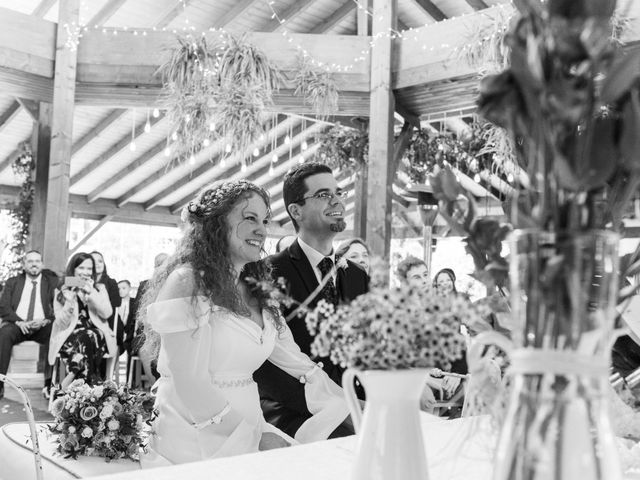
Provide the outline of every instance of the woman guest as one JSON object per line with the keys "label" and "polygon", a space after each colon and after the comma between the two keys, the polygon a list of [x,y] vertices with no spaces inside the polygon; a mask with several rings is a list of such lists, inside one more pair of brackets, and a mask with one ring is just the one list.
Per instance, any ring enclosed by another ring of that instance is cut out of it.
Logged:
{"label": "woman guest", "polygon": [[112,278],[108,275],[106,266],[103,255],[99,251],[94,251],[90,253],[94,260],[96,272],[96,283],[103,284],[106,288],[111,305],[114,310],[121,305],[121,299],[119,293],[118,285],[115,279]]}
{"label": "woman guest", "polygon": [[343,257],[359,266],[363,268],[368,275],[370,275],[370,252],[369,248],[363,240],[359,238],[353,238],[351,239],[344,240],[336,251],[336,261]]}
{"label": "woman guest", "polygon": [[100,369],[103,358],[106,353],[115,356],[117,352],[115,335],[106,321],[112,314],[112,308],[104,285],[95,282],[96,274],[94,261],[92,255],[80,252],[73,255],[68,263],[62,285],[56,291],[54,302],[55,320],[52,327],[48,362],[53,365],[58,354],[59,354],[69,373],[62,382],[62,389],[66,388],[74,379],[85,379],[86,383],[93,384],[103,380]]}
{"label": "woman guest", "polygon": [[433,281],[433,285],[437,292],[441,295],[458,294],[455,283],[456,281],[456,276],[453,270],[449,268],[443,268],[436,274]]}
{"label": "woman guest", "polygon": [[[286,446],[297,441],[312,441],[324,439],[346,418],[348,410],[340,388],[296,346],[290,331],[268,293],[255,286],[261,283],[247,281],[249,277],[259,281],[269,278],[265,265],[257,262],[261,257],[271,215],[268,194],[255,184],[241,180],[207,186],[182,212],[186,227],[175,254],[155,273],[142,301],[141,315],[145,316],[146,349],[158,353],[158,370],[161,376],[156,384],[158,416],[153,425],[154,434],[144,464],[149,466],[196,461],[246,453]],[[267,423],[262,414],[257,386],[251,375],[267,360],[304,383],[308,409],[314,415],[297,431],[295,441]]]}

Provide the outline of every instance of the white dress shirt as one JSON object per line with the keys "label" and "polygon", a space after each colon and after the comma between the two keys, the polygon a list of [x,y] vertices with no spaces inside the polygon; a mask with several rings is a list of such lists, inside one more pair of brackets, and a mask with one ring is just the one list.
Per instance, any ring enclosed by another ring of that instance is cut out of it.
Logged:
{"label": "white dress shirt", "polygon": [[[319,284],[323,276],[317,265],[326,257],[330,257],[333,262],[335,268],[335,253],[332,249],[331,255],[324,255],[312,247],[305,243],[302,239],[298,237],[298,241],[301,248],[305,254],[310,263],[315,274]],[[334,268],[332,272],[332,276],[335,286],[336,282],[336,269]]]}
{"label": "white dress shirt", "polygon": [[118,315],[124,326],[126,326],[127,323],[130,303],[130,298],[126,297],[128,298],[123,299],[121,304],[118,308],[117,306]]}
{"label": "white dress shirt", "polygon": [[[41,320],[45,318],[44,312],[41,299],[41,286],[42,274],[39,274],[36,278],[32,278],[25,274],[25,283],[19,304],[16,310],[16,314],[25,322],[27,319],[30,299],[32,290],[35,287],[37,291],[35,298],[35,306],[33,314],[33,320]],[[33,285],[32,281],[36,281],[36,286]]]}

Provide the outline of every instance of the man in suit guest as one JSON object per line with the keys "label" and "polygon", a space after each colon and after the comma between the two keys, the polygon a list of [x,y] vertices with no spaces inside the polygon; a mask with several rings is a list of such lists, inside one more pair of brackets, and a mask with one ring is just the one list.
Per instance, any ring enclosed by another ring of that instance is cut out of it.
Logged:
{"label": "man in suit guest", "polygon": [[[333,303],[346,302],[368,291],[368,277],[362,269],[348,260],[343,268],[336,268],[333,242],[337,234],[346,228],[344,217],[345,209],[344,200],[347,193],[339,187],[331,169],[327,165],[311,162],[294,167],[284,178],[283,195],[285,206],[297,233],[297,239],[283,251],[267,258],[272,267],[274,278],[283,277],[288,285],[290,297],[300,303],[306,300],[319,285],[322,279],[327,277],[328,281],[308,306],[313,309],[321,298]],[[311,416],[307,408],[304,396],[304,385],[266,361],[253,375],[260,389],[261,403],[266,420],[292,436],[304,421]],[[312,335],[307,331],[303,314],[287,320],[294,339],[304,353],[311,355]],[[327,358],[315,359],[323,362],[323,368],[336,383],[341,384],[342,369]],[[351,429],[340,426],[332,436],[343,436],[353,433]],[[283,310],[286,319],[296,307]]]}
{"label": "man in suit guest", "polygon": [[[53,306],[54,292],[59,280],[55,273],[49,270],[43,269],[42,254],[34,249],[25,254],[22,273],[7,280],[0,299],[0,318],[3,322],[0,326],[0,373],[6,374],[10,363],[13,346],[24,341],[35,341],[43,345],[48,350],[52,324],[55,318]],[[45,383],[43,391],[44,396],[48,396],[51,383],[51,367],[45,362],[44,373]],[[4,384],[0,381],[0,398],[4,397]]]}

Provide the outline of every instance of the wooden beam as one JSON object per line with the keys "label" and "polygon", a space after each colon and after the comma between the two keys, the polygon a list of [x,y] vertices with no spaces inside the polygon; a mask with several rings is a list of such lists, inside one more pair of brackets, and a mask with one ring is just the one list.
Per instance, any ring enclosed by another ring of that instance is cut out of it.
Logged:
{"label": "wooden beam", "polygon": [[216,28],[223,28],[235,19],[243,14],[254,5],[256,0],[236,0],[236,4],[221,17],[217,19],[212,23],[211,27]]}
{"label": "wooden beam", "polygon": [[[284,27],[284,25],[305,11],[315,0],[297,0],[286,10],[278,15],[278,18],[274,18],[262,28],[258,29],[258,31],[271,32],[277,31]],[[284,23],[283,24],[279,23],[281,19]]]}
{"label": "wooden beam", "polygon": [[99,221],[97,225],[92,228],[89,232],[68,251],[67,256],[68,258],[75,253],[83,245],[101,229],[105,225],[115,217],[112,215],[104,215]]}
{"label": "wooden beam", "polygon": [[38,17],[44,17],[55,4],[58,0],[41,0],[40,2],[33,11],[31,15]]}
{"label": "wooden beam", "polygon": [[488,8],[488,5],[486,4],[484,0],[466,0],[466,3],[475,10],[480,10]]}
{"label": "wooden beam", "polygon": [[30,248],[43,252],[44,251],[48,193],[50,166],[51,138],[52,105],[47,103],[41,103],[38,108],[39,114],[39,118],[35,128],[32,140],[32,150],[35,162],[34,196],[30,228]]}
{"label": "wooden beam", "polygon": [[90,27],[100,27],[104,25],[120,8],[127,0],[108,0],[107,3],[86,23]]}
{"label": "wooden beam", "polygon": [[[106,215],[113,215],[113,221],[146,225],[172,226],[176,226],[180,224],[180,220],[179,216],[171,214],[167,208],[157,207],[145,213],[142,204],[130,203],[123,207],[118,207],[114,200],[101,199],[91,204],[86,201],[86,197],[82,195],[70,195],[69,202],[69,210],[73,218],[79,218],[94,219],[98,220]],[[19,187],[0,185],[0,208],[10,208],[15,205],[19,195],[20,189]]]}
{"label": "wooden beam", "polygon": [[[43,255],[48,267],[57,272],[63,271],[66,261],[66,241],[68,224],[70,168],[72,141],[73,117],[76,77],[77,49],[68,48],[67,44],[71,41],[69,32],[64,28],[57,28],[56,53],[51,133],[51,146],[47,206]],[[58,20],[60,25],[79,25],[79,0],[60,0]]]}
{"label": "wooden beam", "polygon": [[39,122],[39,107],[37,102],[29,99],[17,98],[16,100],[20,105],[30,116],[34,122]]}
{"label": "wooden beam", "polygon": [[369,6],[369,0],[360,0],[358,4],[358,9],[356,13],[357,14],[356,21],[357,35],[364,36],[368,36],[370,31],[369,17],[367,13]]}
{"label": "wooden beam", "polygon": [[137,169],[141,167],[153,159],[158,155],[161,154],[166,146],[166,142],[164,139],[146,151],[139,157],[125,167],[121,169],[113,175],[111,175],[97,187],[87,195],[87,199],[88,203],[92,203],[102,196],[103,193],[110,187],[116,184]]}
{"label": "wooden beam", "polygon": [[374,254],[385,258],[389,256],[391,236],[391,212],[392,184],[395,173],[393,166],[393,150],[394,98],[391,89],[391,63],[394,47],[392,40],[384,35],[395,27],[397,0],[373,0],[372,35],[378,39],[372,47],[371,62],[371,94],[369,136],[369,171],[367,191],[367,242]]}
{"label": "wooden beam", "polygon": [[[130,133],[128,133],[123,136],[113,145],[106,151],[77,173],[71,178],[71,185],[75,185],[88,175],[92,173],[107,162],[113,157],[130,145],[132,137]],[[145,127],[146,121],[142,121],[135,129],[133,137],[136,139],[145,133],[144,129]],[[164,118],[163,113],[159,117],[150,119],[150,124],[153,126]]]}
{"label": "wooden beam", "polygon": [[309,33],[313,34],[324,33],[328,31],[334,27],[339,23],[349,14],[357,7],[356,3],[352,0],[345,0],[342,6],[335,11],[328,17],[319,24],[314,27]]}
{"label": "wooden beam", "polygon": [[448,18],[431,0],[414,0],[412,1],[430,16],[437,22],[441,21]]}
{"label": "wooden beam", "polygon": [[72,156],[74,155],[94,139],[103,133],[107,129],[123,117],[127,111],[126,109],[114,109],[88,132],[81,138],[73,144],[72,151]]}
{"label": "wooden beam", "polygon": [[16,100],[11,103],[7,109],[0,113],[0,131],[5,128],[18,113],[21,107],[20,103]]}
{"label": "wooden beam", "polygon": [[169,7],[159,18],[156,22],[155,27],[160,29],[168,26],[176,17],[180,15],[183,11],[189,4],[192,0],[182,0],[182,2],[178,2]]}

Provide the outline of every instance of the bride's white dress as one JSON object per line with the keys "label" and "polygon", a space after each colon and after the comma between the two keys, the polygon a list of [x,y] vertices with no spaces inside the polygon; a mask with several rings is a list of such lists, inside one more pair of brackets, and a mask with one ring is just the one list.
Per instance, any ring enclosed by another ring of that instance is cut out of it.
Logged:
{"label": "bride's white dress", "polygon": [[[252,377],[253,372],[267,359],[296,378],[306,375],[305,392],[308,409],[314,415],[296,432],[296,441],[307,442],[325,439],[347,416],[348,410],[340,388],[298,348],[288,327],[279,333],[270,312],[263,311],[264,329],[250,319],[235,314],[224,308],[212,304],[202,295],[194,304],[191,298],[179,298],[157,302],[149,306],[147,313],[148,322],[162,337],[158,366],[161,377],[155,385],[158,416],[154,422],[149,451],[142,463],[147,466],[196,461],[258,451],[258,445],[263,432],[272,431],[292,441],[287,435],[265,422],[260,406],[258,388]],[[243,420],[230,435],[222,435],[215,424],[200,430],[192,426],[192,422],[202,422],[207,418],[194,418],[194,411],[211,411],[211,399],[223,395],[234,410],[241,414]],[[171,336],[171,351],[164,346],[166,336]]]}

